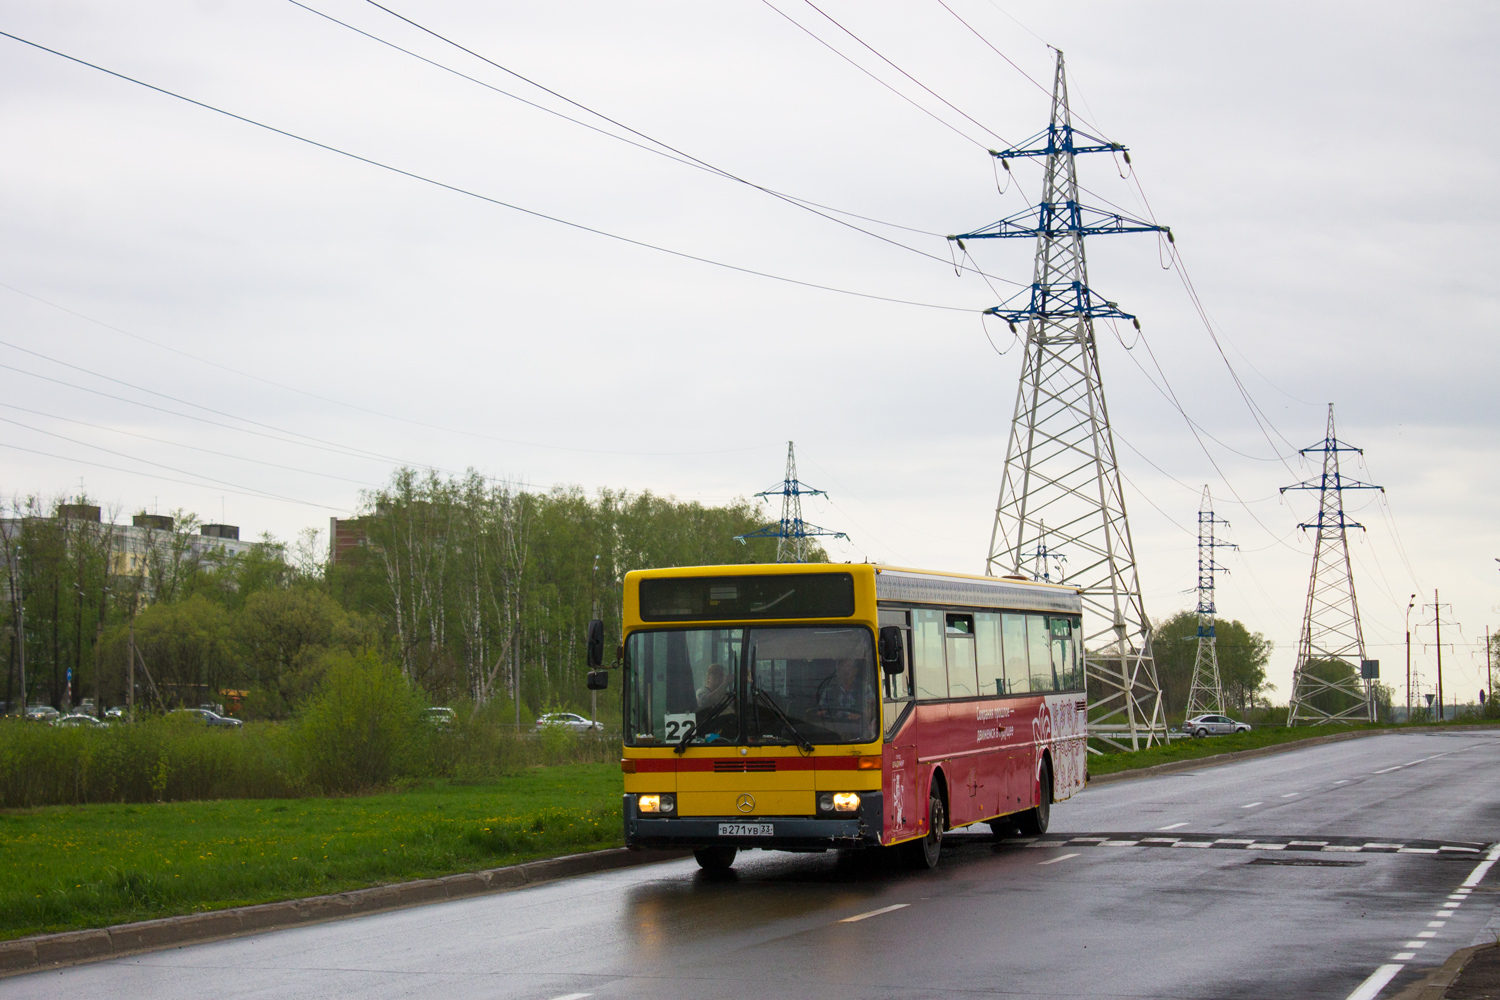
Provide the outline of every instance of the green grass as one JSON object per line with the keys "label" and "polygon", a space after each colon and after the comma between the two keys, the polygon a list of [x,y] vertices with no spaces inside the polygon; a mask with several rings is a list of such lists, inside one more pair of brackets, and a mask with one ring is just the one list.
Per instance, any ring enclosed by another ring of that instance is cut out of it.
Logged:
{"label": "green grass", "polygon": [[1116,752],[1088,756],[1089,773],[1095,776],[1136,769],[1175,761],[1199,759],[1237,751],[1252,749],[1321,736],[1353,731],[1399,729],[1403,726],[1387,723],[1361,723],[1295,727],[1269,726],[1238,734],[1206,737],[1199,739],[1175,739],[1169,744],[1135,752]]}
{"label": "green grass", "polygon": [[407,791],[361,797],[231,800],[65,806],[0,810],[0,939],[90,927],[307,896],[502,865],[537,858],[621,845],[621,776],[617,764],[574,764],[543,768],[478,786],[432,782]]}

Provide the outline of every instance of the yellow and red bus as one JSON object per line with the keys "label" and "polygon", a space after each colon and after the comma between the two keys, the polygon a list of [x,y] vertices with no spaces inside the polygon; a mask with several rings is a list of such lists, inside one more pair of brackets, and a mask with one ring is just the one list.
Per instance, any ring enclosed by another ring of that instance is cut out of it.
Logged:
{"label": "yellow and red bus", "polygon": [[[830,849],[897,848],[915,868],[935,866],[945,830],[988,821],[997,834],[1015,827],[1032,834],[1046,831],[1052,803],[1072,796],[1086,781],[1086,722],[1080,593],[1068,586],[861,564],[762,564],[631,571],[624,582],[621,646],[614,666],[623,680],[624,829],[628,847],[692,849],[704,869],[728,869],[739,850],[825,851]],[[602,622],[589,631],[590,688],[604,687]]]}

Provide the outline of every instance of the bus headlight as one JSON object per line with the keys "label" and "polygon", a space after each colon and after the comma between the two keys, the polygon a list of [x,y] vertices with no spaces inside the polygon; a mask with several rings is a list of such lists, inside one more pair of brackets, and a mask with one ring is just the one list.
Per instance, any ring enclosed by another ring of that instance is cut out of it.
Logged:
{"label": "bus headlight", "polygon": [[643,794],[638,796],[637,803],[638,812],[645,814],[672,814],[675,810],[675,796],[671,794]]}
{"label": "bus headlight", "polygon": [[819,793],[818,802],[818,811],[825,813],[850,813],[858,811],[860,802],[859,793],[849,792],[834,793],[830,792]]}

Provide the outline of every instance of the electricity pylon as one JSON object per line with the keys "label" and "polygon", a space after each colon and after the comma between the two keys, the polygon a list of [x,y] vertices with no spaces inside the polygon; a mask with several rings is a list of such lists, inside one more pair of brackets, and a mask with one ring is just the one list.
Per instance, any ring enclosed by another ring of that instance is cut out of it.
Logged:
{"label": "electricity pylon", "polygon": [[793,443],[789,440],[786,471],[783,483],[754,495],[765,500],[779,494],[783,498],[780,522],[735,538],[743,544],[747,538],[778,538],[776,562],[807,562],[808,539],[812,537],[848,538],[848,534],[828,530],[802,520],[801,498],[805,496],[827,495],[826,491],[814,489],[806,486],[797,479]]}
{"label": "electricity pylon", "polygon": [[1309,590],[1295,668],[1287,723],[1375,720],[1375,705],[1367,684],[1361,682],[1359,669],[1366,654],[1347,544],[1347,529],[1364,527],[1346,518],[1342,503],[1343,490],[1385,488],[1344,478],[1340,472],[1339,453],[1363,451],[1336,439],[1333,404],[1329,404],[1326,437],[1320,444],[1301,450],[1301,455],[1323,454],[1322,477],[1282,488],[1281,492],[1291,489],[1320,490],[1320,502],[1316,522],[1298,525],[1299,529],[1317,529]]}
{"label": "electricity pylon", "polygon": [[1062,564],[1066,561],[1066,555],[1048,549],[1046,539],[1047,531],[1043,521],[1037,547],[1028,557],[1034,560],[1031,572],[1032,579],[1044,582],[1051,582],[1052,567],[1055,565],[1059,583],[1064,583],[1065,577]]}
{"label": "electricity pylon", "polygon": [[1213,511],[1209,487],[1205,485],[1198,518],[1198,612],[1197,648],[1184,719],[1207,713],[1223,714],[1226,710],[1217,654],[1215,623],[1216,614],[1214,573],[1228,573],[1228,569],[1217,564],[1214,550],[1221,547],[1236,548],[1235,544],[1216,540],[1214,530],[1215,525],[1229,526],[1229,521],[1217,518]]}
{"label": "electricity pylon", "polygon": [[1069,583],[1081,589],[1086,612],[1084,641],[1090,735],[1118,749],[1137,749],[1167,740],[1167,735],[1151,644],[1151,626],[1143,605],[1113,439],[1103,393],[1094,328],[1099,319],[1138,320],[1088,287],[1084,246],[1085,236],[1132,232],[1167,232],[1166,227],[1080,205],[1075,160],[1077,154],[1107,152],[1129,156],[1124,146],[1087,134],[1072,125],[1062,53],[1058,51],[1049,127],[1019,148],[992,152],[1009,170],[1009,158],[1045,158],[1043,194],[1040,204],[965,235],[948,237],[963,249],[963,240],[1036,237],[1034,280],[1028,289],[985,313],[1026,325],[1026,347],[985,573],[1021,574],[1026,555],[1042,539],[1044,516],[1054,543],[1073,556]]}

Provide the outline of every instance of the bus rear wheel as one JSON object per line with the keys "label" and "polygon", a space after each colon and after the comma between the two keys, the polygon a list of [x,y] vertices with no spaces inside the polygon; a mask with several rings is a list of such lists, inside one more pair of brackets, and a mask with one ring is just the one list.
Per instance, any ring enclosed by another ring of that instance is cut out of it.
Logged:
{"label": "bus rear wheel", "polygon": [[733,846],[714,846],[694,849],[695,860],[702,869],[713,872],[721,872],[729,870],[732,866],[736,858],[738,849]]}
{"label": "bus rear wheel", "polygon": [[1037,836],[1046,833],[1050,822],[1050,807],[1052,800],[1052,779],[1050,765],[1044,762],[1041,767],[1038,779],[1038,805],[1020,814],[1017,818],[1019,827],[1024,835]]}
{"label": "bus rear wheel", "polygon": [[936,867],[940,853],[946,819],[946,809],[935,783],[929,794],[929,822],[927,834],[918,840],[909,841],[904,845],[906,862],[909,867],[916,870],[929,870]]}

